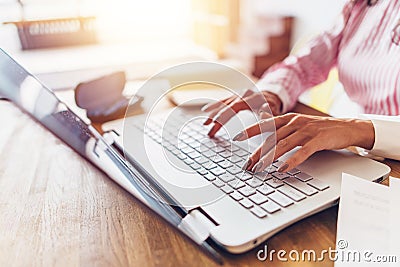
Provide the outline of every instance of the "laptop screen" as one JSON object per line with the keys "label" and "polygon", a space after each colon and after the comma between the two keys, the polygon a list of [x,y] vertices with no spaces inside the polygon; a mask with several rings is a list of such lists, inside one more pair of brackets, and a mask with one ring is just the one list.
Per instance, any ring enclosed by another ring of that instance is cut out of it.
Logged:
{"label": "laptop screen", "polygon": [[84,122],[63,103],[61,102],[51,90],[46,87],[36,78],[10,57],[7,53],[0,49],[0,95],[10,100],[20,108],[32,116],[62,140],[83,156],[85,156],[86,143],[91,136],[88,129],[88,125]]}

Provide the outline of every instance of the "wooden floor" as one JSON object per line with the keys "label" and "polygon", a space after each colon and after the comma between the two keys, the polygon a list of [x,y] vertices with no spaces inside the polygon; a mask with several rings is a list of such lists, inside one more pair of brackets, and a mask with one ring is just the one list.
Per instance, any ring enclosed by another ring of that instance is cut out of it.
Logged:
{"label": "wooden floor", "polygon": [[[202,253],[174,229],[156,216],[103,174],[44,129],[8,102],[0,100],[0,266],[197,266],[213,266],[217,264]],[[315,249],[317,252],[335,246],[337,207],[334,207],[301,221],[279,233],[257,248],[243,255],[236,256],[223,253],[226,266],[333,266],[332,262],[328,261],[316,263],[310,262],[261,262],[257,260],[256,252],[268,243],[268,250]],[[393,169],[392,175],[399,177],[400,171],[400,163],[388,161]]]}

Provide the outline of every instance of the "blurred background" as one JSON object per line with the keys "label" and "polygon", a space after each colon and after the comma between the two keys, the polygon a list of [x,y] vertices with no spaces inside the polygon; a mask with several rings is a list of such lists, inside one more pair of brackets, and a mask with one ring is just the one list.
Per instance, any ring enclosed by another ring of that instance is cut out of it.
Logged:
{"label": "blurred background", "polygon": [[[220,62],[235,67],[256,80],[270,66],[283,59],[293,50],[299,49],[307,40],[320,31],[329,28],[338,16],[345,0],[149,0],[0,0],[0,46],[54,90],[72,88],[81,82],[115,70],[124,70],[129,81],[145,79],[165,68],[173,65],[196,60]],[[337,116],[343,115],[343,105],[346,105],[346,114],[357,111],[356,107],[350,107],[341,87],[337,80],[337,72],[333,70],[328,81],[311,92],[301,97],[303,101],[321,110]]]}

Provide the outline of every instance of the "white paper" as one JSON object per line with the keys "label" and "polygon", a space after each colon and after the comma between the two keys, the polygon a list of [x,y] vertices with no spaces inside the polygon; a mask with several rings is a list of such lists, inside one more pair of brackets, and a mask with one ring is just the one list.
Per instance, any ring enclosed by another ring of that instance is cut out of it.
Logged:
{"label": "white paper", "polygon": [[390,185],[391,207],[391,213],[390,224],[391,234],[390,241],[391,253],[397,256],[398,262],[398,266],[400,266],[400,179],[396,178],[390,178]]}
{"label": "white paper", "polygon": [[[336,246],[337,255],[335,262],[335,267],[352,266],[400,266],[400,258],[396,255],[400,250],[399,242],[394,240],[395,236],[398,236],[400,228],[393,226],[400,222],[398,219],[399,209],[398,210],[395,203],[400,204],[400,199],[395,200],[391,197],[400,194],[400,184],[396,184],[393,188],[364,180],[347,174],[343,174],[342,179],[341,194],[339,210],[337,235]],[[398,192],[396,193],[391,194],[393,190]]]}

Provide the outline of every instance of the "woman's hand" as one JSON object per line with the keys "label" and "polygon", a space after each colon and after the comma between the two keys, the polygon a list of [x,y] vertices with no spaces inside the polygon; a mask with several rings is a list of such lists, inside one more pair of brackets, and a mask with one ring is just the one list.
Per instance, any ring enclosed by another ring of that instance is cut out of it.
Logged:
{"label": "woman's hand", "polygon": [[[241,97],[236,95],[226,99],[204,106],[202,110],[206,112],[210,112],[209,117],[204,124],[205,125],[214,124],[208,134],[210,137],[214,137],[216,133],[220,130],[222,126],[228,122],[235,114],[242,110],[250,110],[258,112],[265,112],[262,114],[269,114],[269,118],[273,115],[278,115],[282,112],[280,112],[282,104],[278,96],[272,93],[264,91],[265,92],[255,92],[251,90],[247,90]],[[272,111],[272,115],[270,114]]]}
{"label": "woman's hand", "polygon": [[[276,135],[272,135],[266,139],[264,143],[250,156],[248,161],[245,165],[245,169],[257,172],[263,171],[270,163],[296,147],[301,146],[299,150],[282,164],[278,170],[281,172],[293,169],[317,151],[337,149],[342,149],[351,146],[356,146],[371,150],[374,144],[375,136],[374,128],[371,121],[352,119],[339,119],[328,117],[313,116],[292,113],[263,120],[256,124],[249,127],[235,136],[233,140],[238,141],[242,141],[266,131],[266,127],[271,124],[273,119],[276,127]],[[273,148],[276,140],[276,144],[275,155]]]}

